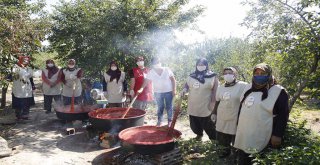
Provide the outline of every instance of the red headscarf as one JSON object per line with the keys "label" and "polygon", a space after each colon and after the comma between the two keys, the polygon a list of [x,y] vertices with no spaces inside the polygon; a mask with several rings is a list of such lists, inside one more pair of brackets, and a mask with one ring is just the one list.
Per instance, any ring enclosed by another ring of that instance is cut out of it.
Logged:
{"label": "red headscarf", "polygon": [[22,63],[25,61],[25,60],[29,62],[28,63],[30,62],[30,57],[28,56],[19,56],[18,59],[18,65],[21,67],[25,67],[26,65]]}

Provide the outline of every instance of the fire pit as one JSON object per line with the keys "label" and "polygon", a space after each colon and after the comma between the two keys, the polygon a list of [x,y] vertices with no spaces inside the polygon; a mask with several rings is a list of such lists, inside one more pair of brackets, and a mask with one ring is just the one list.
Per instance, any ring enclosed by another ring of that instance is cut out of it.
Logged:
{"label": "fire pit", "polygon": [[177,130],[173,130],[172,134],[168,136],[168,130],[169,129],[160,127],[152,126],[139,126],[137,127],[128,128],[124,130],[122,130],[119,134],[119,138],[122,142],[122,146],[134,151],[135,152],[146,155],[158,154],[169,151],[174,149],[175,145],[175,139],[180,137],[181,136],[181,132]]}
{"label": "fire pit", "polygon": [[143,125],[144,119],[146,112],[143,110],[131,108],[127,115],[126,114],[125,118],[121,118],[124,113],[126,110],[126,108],[119,108],[113,107],[115,108],[102,108],[92,111],[88,113],[89,117],[89,120],[94,128],[101,131],[106,131],[110,133],[117,133],[124,129],[131,127]]}
{"label": "fire pit", "polygon": [[71,107],[71,105],[66,105],[68,106],[55,107],[55,109],[57,117],[58,118],[65,121],[83,120],[85,120],[89,118],[88,113],[93,110],[98,108],[98,106],[96,105],[74,105],[74,112],[70,111]]}

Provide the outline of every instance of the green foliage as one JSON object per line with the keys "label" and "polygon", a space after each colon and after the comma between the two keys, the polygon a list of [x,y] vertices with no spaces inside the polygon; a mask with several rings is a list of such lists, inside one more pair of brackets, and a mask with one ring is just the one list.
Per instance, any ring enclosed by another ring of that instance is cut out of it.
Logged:
{"label": "green foliage", "polygon": [[56,65],[56,66],[60,67],[64,67],[65,65],[65,63],[64,63],[58,59],[56,59],[57,55],[57,53],[55,52],[39,52],[41,53],[37,53],[33,55],[34,60],[35,59],[32,63],[35,68],[41,68],[39,69],[45,68],[45,64],[46,60],[51,59],[53,59]]}
{"label": "green foliage", "polygon": [[319,1],[310,1],[302,0],[298,1],[288,0],[268,0],[250,1],[248,0],[243,3],[248,5],[252,8],[242,24],[253,30],[252,31],[251,36],[256,47],[253,56],[255,63],[268,62],[274,69],[279,83],[285,86],[291,96],[290,107],[292,106],[306,86],[311,86],[319,89],[319,84],[316,84],[320,76],[318,66],[319,68],[320,50],[318,41],[320,37],[318,28],[320,23],[319,14]]}
{"label": "green foliage", "polygon": [[[5,90],[10,83],[5,79],[11,74],[11,68],[17,61],[18,55],[27,55],[31,56],[35,53],[39,51],[41,46],[41,41],[45,40],[45,35],[48,31],[50,24],[46,15],[42,10],[45,4],[43,0],[35,1],[31,2],[26,0],[0,0],[0,4],[1,8],[0,13],[1,17],[0,18],[0,77],[1,85]],[[2,105],[3,107],[6,101],[2,99]]]}
{"label": "green foliage", "polygon": [[261,154],[255,155],[257,156],[255,160],[258,164],[306,164],[315,165],[320,162],[320,135],[312,135],[311,130],[305,128],[306,120],[301,120],[300,111],[296,110],[291,116],[293,118],[289,121],[287,129],[286,128],[284,143],[282,148],[278,150],[273,149],[269,149]]}
{"label": "green foliage", "polygon": [[83,67],[88,77],[95,77],[100,74],[100,71],[104,71],[112,60],[116,60],[125,72],[135,66],[135,57],[141,55],[145,56],[148,63],[152,56],[165,56],[164,59],[174,54],[168,54],[172,47],[177,47],[173,38],[173,30],[187,26],[187,24],[193,22],[195,18],[201,14],[203,10],[201,7],[196,7],[182,13],[181,8],[189,2],[185,0],[175,0],[170,2],[162,0],[147,1],[125,0],[108,1],[92,0],[80,0],[71,2],[63,2],[62,5],[56,7],[56,13],[52,16],[55,21],[55,25],[52,29],[52,34],[49,38],[52,44],[52,48],[58,52],[58,57],[64,60],[71,58],[75,58],[80,66]]}
{"label": "green foliage", "polygon": [[[193,139],[189,139],[191,140],[179,141],[178,140],[178,144],[183,156],[184,156],[184,164],[212,164],[212,162],[218,162],[219,160],[217,152],[217,151],[222,148],[220,146],[219,148],[215,141],[208,141],[202,142],[196,141]],[[192,155],[196,155],[197,156],[192,156]]]}
{"label": "green foliage", "polygon": [[[301,113],[303,109],[308,108],[305,106],[300,107],[296,107],[290,115],[290,119],[284,136],[284,140],[281,149],[275,149],[267,148],[262,152],[253,156],[255,157],[254,162],[257,164],[269,165],[270,164],[309,164],[314,165],[319,164],[320,160],[320,138],[319,134],[313,134],[310,129],[306,129],[306,120],[301,120]],[[219,159],[218,154],[222,148],[213,141],[198,142],[193,139],[189,140],[182,140],[178,143],[182,153],[184,160],[184,164],[210,164],[214,163],[221,164],[234,164],[231,156],[226,159]]]}

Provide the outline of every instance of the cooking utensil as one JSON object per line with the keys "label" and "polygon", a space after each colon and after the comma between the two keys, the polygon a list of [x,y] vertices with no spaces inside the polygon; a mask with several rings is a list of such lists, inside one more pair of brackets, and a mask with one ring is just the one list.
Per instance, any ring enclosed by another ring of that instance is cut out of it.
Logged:
{"label": "cooking utensil", "polygon": [[85,106],[83,105],[75,105],[75,110],[74,112],[70,112],[70,109],[71,105],[66,105],[68,106],[55,107],[55,110],[57,118],[58,118],[65,121],[84,120],[85,120],[89,118],[88,113],[93,110],[97,109],[99,107],[96,105],[90,105]]}
{"label": "cooking utensil", "polygon": [[136,126],[138,127],[133,127],[122,130],[119,134],[119,139],[121,140],[121,144],[123,147],[138,153],[145,155],[149,155],[158,154],[169,151],[174,149],[175,145],[175,139],[180,137],[181,136],[181,132],[177,130],[172,130],[171,136],[168,136],[168,134],[167,129],[159,129],[159,127],[155,126]]}
{"label": "cooking utensil", "polygon": [[111,108],[103,108],[97,109],[88,113],[90,122],[95,129],[103,131],[107,131],[109,132],[111,130],[116,132],[120,132],[122,130],[130,127],[139,126],[143,125],[144,121],[144,117],[147,113],[143,110],[132,108],[131,109],[123,119],[122,117],[123,113],[127,109],[118,107],[113,107]]}
{"label": "cooking utensil", "polygon": [[75,81],[73,81],[73,87],[72,85],[73,91],[73,92],[71,100],[70,112],[74,112],[74,98],[75,92],[75,88],[76,84],[75,86]]}
{"label": "cooking utensil", "polygon": [[176,105],[174,114],[173,119],[169,127],[168,132],[168,136],[171,136],[174,129],[175,123],[176,125],[176,121],[178,117],[178,114],[179,116],[181,109],[182,99],[180,96],[179,100],[178,100]]}
{"label": "cooking utensil", "polygon": [[133,104],[137,98],[139,94],[135,95],[135,96],[129,105],[124,113],[121,118],[124,118],[129,111]]}

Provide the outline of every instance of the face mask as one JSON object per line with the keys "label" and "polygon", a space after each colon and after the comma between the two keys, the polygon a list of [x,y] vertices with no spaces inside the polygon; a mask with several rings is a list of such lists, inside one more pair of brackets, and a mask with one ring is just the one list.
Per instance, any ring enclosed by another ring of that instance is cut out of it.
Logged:
{"label": "face mask", "polygon": [[153,68],[160,68],[161,67],[161,63],[160,63],[153,65]]}
{"label": "face mask", "polygon": [[117,70],[117,67],[116,66],[112,66],[111,69],[113,71]]}
{"label": "face mask", "polygon": [[75,65],[68,65],[69,68],[74,68]]}
{"label": "face mask", "polygon": [[227,74],[225,75],[224,76],[224,80],[229,83],[233,82],[235,78],[233,74]]}
{"label": "face mask", "polygon": [[256,84],[266,84],[269,80],[269,76],[253,76],[253,79]]}
{"label": "face mask", "polygon": [[53,67],[55,65],[51,63],[50,63],[46,65],[49,67]]}
{"label": "face mask", "polygon": [[136,64],[139,66],[144,66],[144,61],[138,61]]}
{"label": "face mask", "polygon": [[206,70],[207,67],[205,66],[197,66],[197,70],[201,72]]}

